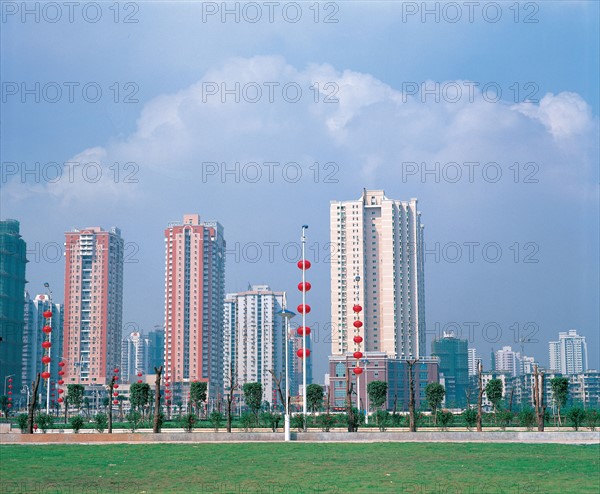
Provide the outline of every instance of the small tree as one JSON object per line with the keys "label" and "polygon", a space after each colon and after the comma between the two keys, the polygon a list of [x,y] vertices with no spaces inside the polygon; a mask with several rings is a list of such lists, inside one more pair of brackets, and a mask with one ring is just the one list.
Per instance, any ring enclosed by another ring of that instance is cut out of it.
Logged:
{"label": "small tree", "polygon": [[130,387],[130,399],[131,407],[136,410],[140,411],[144,410],[144,407],[149,403],[150,395],[150,385],[146,383],[133,383]]}
{"label": "small tree", "polygon": [[209,419],[211,423],[213,426],[215,432],[218,432],[219,428],[222,424],[224,420],[225,417],[222,413],[215,410],[210,414]]}
{"label": "small tree", "polygon": [[94,426],[97,431],[101,433],[105,431],[108,426],[108,418],[107,414],[103,413],[97,413],[94,419]]}
{"label": "small tree", "polygon": [[207,394],[208,386],[206,382],[201,382],[195,381],[190,384],[190,400],[195,406],[198,413],[198,417],[200,417],[200,412],[203,408],[203,404],[207,399]]}
{"label": "small tree", "polygon": [[379,408],[385,404],[387,398],[388,386],[387,382],[377,380],[369,383],[367,387],[367,391],[369,399],[371,406],[375,409]]}
{"label": "small tree", "polygon": [[240,418],[240,424],[244,430],[245,432],[252,431],[256,423],[256,415],[250,412],[243,412]]}
{"label": "small tree", "polygon": [[264,412],[261,414],[261,418],[264,423],[271,428],[273,432],[277,432],[278,425],[282,418],[281,414],[274,412]]}
{"label": "small tree", "polygon": [[192,413],[187,413],[182,416],[181,421],[181,425],[184,430],[184,431],[189,433],[192,432],[197,420],[196,416]]}
{"label": "small tree", "polygon": [[438,417],[437,418],[439,421],[442,430],[447,430],[450,425],[454,422],[454,416],[451,412],[446,410],[441,410],[443,411],[437,412]]}
{"label": "small tree", "polygon": [[536,416],[534,411],[530,408],[525,408],[519,412],[518,417],[520,425],[527,428],[527,430],[532,430],[536,422]]}
{"label": "small tree", "polygon": [[432,382],[427,385],[425,389],[425,396],[430,408],[431,408],[434,419],[434,425],[437,425],[437,409],[440,407],[445,395],[445,389],[442,385],[438,383]]}
{"label": "small tree", "polygon": [[386,410],[377,410],[375,414],[376,422],[376,423],[378,427],[381,432],[385,432],[389,424],[390,420],[390,415],[388,411]]}
{"label": "small tree", "polygon": [[0,395],[0,409],[6,418],[8,415],[9,408],[8,406],[9,402],[8,400],[8,396],[4,395]]}
{"label": "small tree", "polygon": [[591,431],[595,431],[597,426],[600,419],[600,415],[598,410],[594,409],[590,409],[586,411],[586,425]]}
{"label": "small tree", "polygon": [[467,408],[462,414],[468,429],[471,430],[477,423],[477,410],[476,410],[472,408]]}
{"label": "small tree", "polygon": [[128,423],[131,432],[135,432],[135,431],[138,427],[142,419],[142,416],[140,412],[133,410],[128,413],[127,413],[125,417]]}
{"label": "small tree", "polygon": [[76,408],[80,411],[82,404],[83,404],[84,392],[85,389],[83,385],[79,384],[67,384],[67,393],[68,401],[70,405]]}
{"label": "small tree", "polygon": [[327,413],[320,414],[317,418],[317,425],[320,426],[323,432],[329,432],[331,428],[335,425],[336,421],[336,417],[332,414],[327,412]]}
{"label": "small tree", "polygon": [[509,426],[512,421],[514,417],[512,412],[508,410],[501,410],[498,414],[498,419],[500,426],[502,430],[505,430],[507,426]]}
{"label": "small tree", "polygon": [[27,432],[28,417],[28,414],[24,413],[20,414],[17,418],[17,423],[22,434]]}
{"label": "small tree", "polygon": [[550,382],[553,399],[557,407],[558,422],[559,428],[561,425],[561,416],[560,414],[561,408],[565,406],[567,401],[568,395],[568,390],[569,382],[568,378],[564,377],[554,377]]}
{"label": "small tree", "polygon": [[503,387],[501,379],[491,379],[487,384],[485,388],[485,392],[488,399],[492,404],[494,408],[494,413],[496,417],[497,410],[503,395]]}
{"label": "small tree", "polygon": [[318,384],[311,384],[307,386],[307,404],[310,410],[314,413],[321,407],[323,401],[324,395],[324,391],[322,387]]}
{"label": "small tree", "polygon": [[243,385],[242,389],[244,394],[246,404],[254,415],[258,422],[258,413],[260,409],[262,402],[262,397],[263,391],[262,384],[258,382],[251,382]]}
{"label": "small tree", "polygon": [[53,425],[54,421],[54,419],[52,415],[44,413],[39,413],[36,418],[36,422],[39,426],[43,433],[46,433],[49,428]]}
{"label": "small tree", "polygon": [[79,415],[78,415],[71,417],[70,422],[70,423],[74,433],[78,433],[83,426],[84,424],[84,418]]}
{"label": "small tree", "polygon": [[576,406],[569,409],[567,413],[567,417],[571,423],[576,432],[578,431],[580,426],[582,425],[586,417],[586,413],[584,409],[578,406]]}

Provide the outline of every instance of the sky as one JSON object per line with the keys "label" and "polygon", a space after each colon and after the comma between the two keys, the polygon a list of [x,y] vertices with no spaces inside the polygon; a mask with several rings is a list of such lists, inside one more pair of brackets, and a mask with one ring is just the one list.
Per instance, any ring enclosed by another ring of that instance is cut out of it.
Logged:
{"label": "sky", "polygon": [[218,220],[224,227],[227,244],[226,291],[244,291],[249,284],[265,284],[287,293],[291,307],[300,303],[298,253],[302,225],[307,223],[307,257],[311,261],[308,323],[314,330],[314,380],[323,383],[330,340],[330,284],[329,201],[357,199],[364,189],[383,189],[389,198],[407,200],[416,196],[425,226],[425,298],[428,341],[449,329],[470,342],[489,365],[490,351],[509,345],[537,358],[545,366],[548,362],[548,341],[556,339],[559,331],[575,329],[587,338],[590,368],[599,368],[599,277],[599,6],[598,2],[368,2],[116,2],[42,3],[3,2],[0,27],[2,83],[0,217],[18,219],[28,247],[27,288],[34,295],[49,281],[57,301],[62,301],[64,270],[64,233],[74,228],[119,226],[126,243],[124,281],[124,330],[150,331],[164,320],[164,228],[187,213],[199,213],[203,220]]}

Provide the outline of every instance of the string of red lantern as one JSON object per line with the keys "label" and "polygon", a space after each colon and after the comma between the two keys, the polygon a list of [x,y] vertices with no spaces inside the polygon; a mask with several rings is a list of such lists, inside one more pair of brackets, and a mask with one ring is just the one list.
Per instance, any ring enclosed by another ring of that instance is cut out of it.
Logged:
{"label": "string of red lantern", "polygon": [[362,374],[363,370],[360,366],[360,360],[363,356],[363,354],[360,350],[360,345],[363,341],[363,339],[358,333],[363,324],[360,320],[359,315],[362,310],[362,306],[356,303],[353,307],[353,311],[355,315],[355,319],[353,323],[355,330],[355,335],[353,340],[358,349],[353,353],[353,357],[357,360],[355,367],[353,369],[353,373],[358,376],[358,375]]}

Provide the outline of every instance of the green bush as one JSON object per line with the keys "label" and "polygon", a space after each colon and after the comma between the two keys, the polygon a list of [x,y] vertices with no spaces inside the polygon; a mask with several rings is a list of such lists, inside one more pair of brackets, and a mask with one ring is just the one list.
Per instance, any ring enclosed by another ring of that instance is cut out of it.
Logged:
{"label": "green bush", "polygon": [[325,413],[317,416],[317,424],[323,432],[329,432],[331,428],[335,426],[336,420],[335,415],[329,413]]}
{"label": "green bush", "polygon": [[578,406],[576,406],[569,409],[567,413],[567,417],[571,423],[573,428],[578,431],[580,426],[582,425],[586,417],[586,413],[584,409]]}
{"label": "green bush", "polygon": [[384,410],[377,410],[375,414],[375,418],[376,424],[379,429],[381,432],[385,432],[390,422],[390,415],[388,411]]}
{"label": "green bush", "polygon": [[473,408],[467,408],[462,414],[463,419],[464,419],[468,429],[471,429],[476,426],[477,420],[477,410]]}
{"label": "green bush", "polygon": [[532,430],[536,422],[536,418],[534,410],[530,408],[525,408],[518,414],[518,418],[520,425],[527,428],[527,430]]}
{"label": "green bush", "polygon": [[186,432],[190,433],[193,429],[196,424],[197,420],[196,416],[192,413],[188,413],[183,415],[180,422],[181,426],[184,430]]}
{"label": "green bush", "polygon": [[209,419],[216,433],[217,432],[218,432],[219,427],[223,424],[225,417],[222,413],[215,410],[210,414]]}
{"label": "green bush", "polygon": [[36,421],[39,427],[42,431],[44,433],[46,433],[49,428],[53,425],[54,421],[54,417],[48,414],[44,413],[39,413],[36,418]]}
{"label": "green bush", "polygon": [[108,426],[108,416],[104,413],[97,413],[94,419],[94,427],[98,432],[102,433]]}
{"label": "green bush", "polygon": [[437,422],[443,430],[447,430],[450,425],[454,422],[454,415],[449,411],[439,411],[441,412],[437,412]]}
{"label": "green bush", "polygon": [[17,419],[17,423],[22,433],[26,433],[27,432],[28,422],[28,414],[23,413],[23,414],[18,415]]}
{"label": "green bush", "polygon": [[501,429],[505,431],[506,427],[510,425],[514,417],[513,413],[507,410],[500,410],[497,414],[498,421]]}
{"label": "green bush", "polygon": [[129,411],[131,412],[127,413],[125,417],[127,421],[127,424],[132,433],[136,431],[135,430],[140,426],[142,419],[142,414],[136,411]]}
{"label": "green bush", "polygon": [[391,418],[391,422],[392,426],[397,427],[403,426],[402,425],[404,421],[404,417],[402,414],[396,413],[392,413]]}
{"label": "green bush", "polygon": [[240,420],[240,424],[241,426],[244,430],[246,432],[252,431],[256,425],[256,417],[253,413],[249,412],[245,412],[241,415]]}
{"label": "green bush", "polygon": [[83,417],[82,417],[78,415],[71,417],[69,421],[73,430],[74,433],[78,433],[83,426],[84,425],[84,421]]}
{"label": "green bush", "polygon": [[598,410],[594,409],[589,409],[586,413],[586,425],[591,431],[595,431],[597,427],[600,420],[600,414]]}

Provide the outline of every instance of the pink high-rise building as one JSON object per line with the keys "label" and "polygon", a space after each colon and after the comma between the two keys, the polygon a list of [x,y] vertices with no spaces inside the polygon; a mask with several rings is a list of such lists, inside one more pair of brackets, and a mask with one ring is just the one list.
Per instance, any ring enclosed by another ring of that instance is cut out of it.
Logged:
{"label": "pink high-rise building", "polygon": [[223,390],[223,311],[225,280],[225,242],[223,228],[218,222],[200,222],[199,214],[185,214],[182,223],[170,224],[165,231],[165,252],[166,258],[165,281],[165,374],[174,382],[191,382],[196,380],[209,383],[209,395],[214,396]]}
{"label": "pink high-rise building", "polygon": [[120,365],[121,347],[123,284],[123,266],[124,244],[119,228],[113,227],[107,232],[97,226],[83,229],[77,229],[66,233],[65,297],[63,331],[63,355],[55,358],[63,357],[66,366],[64,379],[67,384],[77,383],[86,384],[104,384],[114,368]]}

